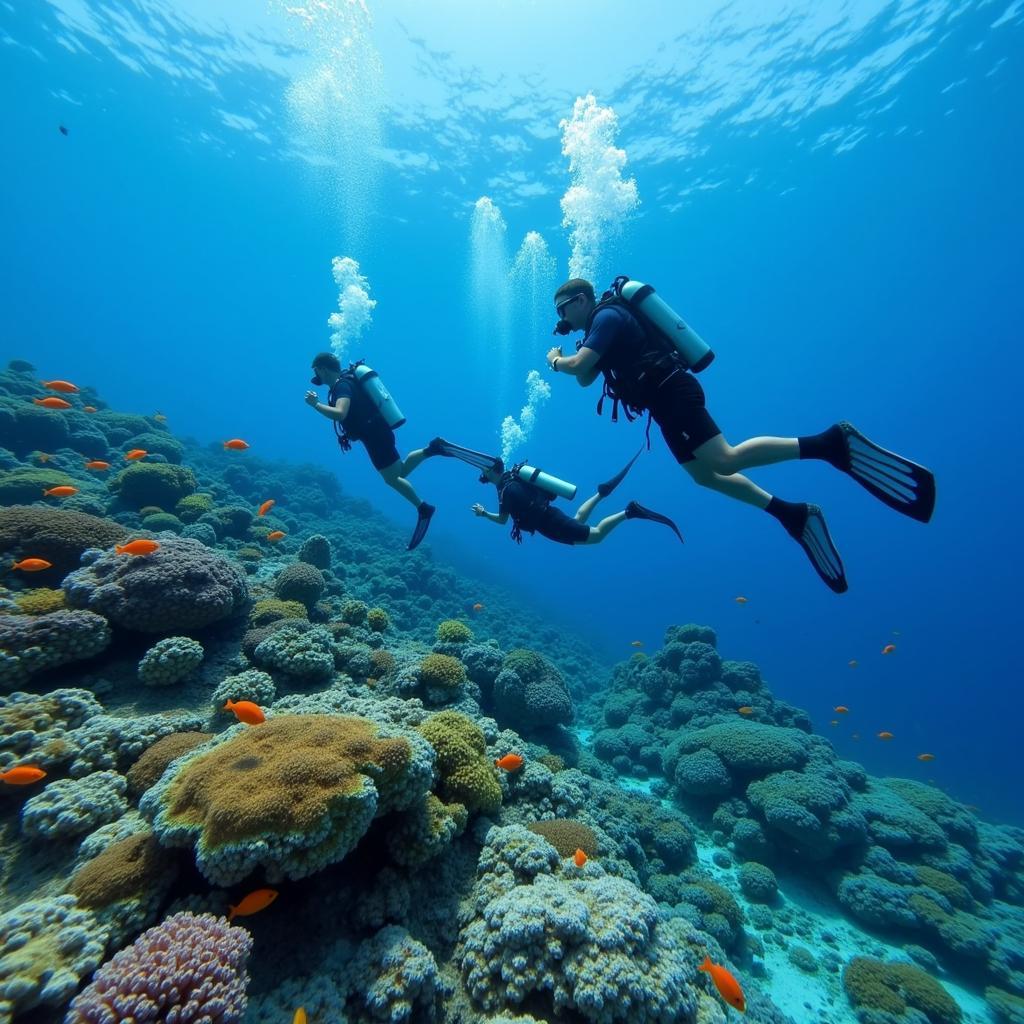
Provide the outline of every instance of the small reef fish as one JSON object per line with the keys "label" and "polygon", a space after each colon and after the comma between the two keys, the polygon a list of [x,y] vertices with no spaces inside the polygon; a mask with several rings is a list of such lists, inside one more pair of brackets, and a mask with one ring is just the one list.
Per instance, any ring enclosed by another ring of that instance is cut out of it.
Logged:
{"label": "small reef fish", "polygon": [[893,636],[900,636],[901,634],[902,633],[898,630],[893,630],[892,633]]}
{"label": "small reef fish", "polygon": [[297,1009],[293,1018],[293,1024],[307,1024],[307,1015],[304,1009],[300,1007]]}
{"label": "small reef fish", "polygon": [[574,854],[573,859],[576,867],[581,868],[584,866],[589,858],[585,852],[581,849],[577,848]]}
{"label": "small reef fish", "polygon": [[738,708],[738,713],[742,715],[747,716],[752,714],[754,710],[752,706],[746,705]]}
{"label": "small reef fish", "polygon": [[838,705],[833,708],[835,713],[840,714],[845,714],[849,713],[849,708],[844,705]]}
{"label": "small reef fish", "polygon": [[267,513],[276,503],[274,499],[268,499],[258,506],[257,515],[259,516],[265,516]]}
{"label": "small reef fish", "polygon": [[58,129],[63,136],[68,136],[68,129],[63,125],[59,125]]}
{"label": "small reef fish", "polygon": [[631,646],[635,648],[640,648],[644,646],[644,642],[639,640],[635,640],[631,642]]}
{"label": "small reef fish", "polygon": [[276,543],[283,539],[286,535],[285,531],[275,530],[267,534],[267,540],[273,543]]}
{"label": "small reef fish", "polygon": [[246,450],[251,446],[243,440],[236,438],[223,442],[223,447],[228,450]]}
{"label": "small reef fish", "polygon": [[265,715],[261,708],[252,701],[234,701],[228,700],[222,709],[230,711],[236,716],[238,721],[248,725],[257,725],[265,722]]}
{"label": "small reef fish", "polygon": [[123,455],[126,461],[134,461],[143,458],[148,455],[148,451],[143,449],[133,449]]}
{"label": "small reef fish", "polygon": [[524,759],[519,755],[510,753],[505,755],[501,758],[494,761],[495,766],[509,772],[517,771],[523,767]]}
{"label": "small reef fish", "polygon": [[55,457],[51,454],[42,452],[36,453],[36,458],[39,463],[44,464],[48,462]]}
{"label": "small reef fish", "polygon": [[43,779],[47,774],[44,770],[35,765],[16,766],[0,773],[0,781],[10,785],[29,785]]}
{"label": "small reef fish", "polygon": [[37,572],[52,568],[52,563],[44,559],[31,557],[15,562],[10,568],[27,572]]}
{"label": "small reef fish", "polygon": [[159,542],[149,539],[140,538],[129,542],[123,545],[115,545],[115,554],[127,554],[135,556],[141,556],[151,554],[158,550],[160,546]]}
{"label": "small reef fish", "polygon": [[95,413],[98,411],[96,407],[91,405],[87,405],[82,408],[82,412],[89,413]]}
{"label": "small reef fish", "polygon": [[748,603],[748,599],[744,596],[740,595],[735,598],[735,603],[739,604],[743,604]]}
{"label": "small reef fish", "polygon": [[72,383],[64,380],[54,380],[52,381],[41,381],[42,386],[48,389],[69,394],[78,393],[80,389]]}
{"label": "small reef fish", "polygon": [[72,409],[72,404],[63,399],[52,396],[44,398],[34,398],[33,403],[42,407],[50,409]]}
{"label": "small reef fish", "polygon": [[727,968],[722,965],[713,963],[707,954],[704,961],[698,969],[709,974],[719,993],[728,1004],[741,1012],[745,1012],[746,1007],[744,994],[737,980]]}
{"label": "small reef fish", "polygon": [[882,731],[877,734],[877,738],[884,741],[888,741],[894,739],[894,734],[888,731]]}
{"label": "small reef fish", "polygon": [[111,463],[101,460],[92,460],[85,463],[84,468],[93,471],[108,471],[111,467]]}
{"label": "small reef fish", "polygon": [[860,734],[855,732],[851,735],[851,739],[855,741],[859,740],[860,738]]}
{"label": "small reef fish", "polygon": [[233,906],[229,905],[228,922],[237,916],[248,916],[259,912],[270,906],[279,895],[277,890],[265,888],[253,891],[242,899],[238,904]]}
{"label": "small reef fish", "polygon": [[485,609],[485,604],[478,602],[472,605],[472,610],[477,613]]}
{"label": "small reef fish", "polygon": [[167,417],[163,413],[158,411],[154,414],[153,419],[158,422],[163,423],[167,422]]}
{"label": "small reef fish", "polygon": [[849,667],[854,668],[858,667],[858,661],[854,659],[853,659],[848,662]]}
{"label": "small reef fish", "polygon": [[917,755],[917,760],[924,762],[929,762],[935,760],[935,755],[931,753],[922,753]]}
{"label": "small reef fish", "polygon": [[836,727],[840,724],[838,719],[834,719],[829,722],[832,727]]}
{"label": "small reef fish", "polygon": [[56,497],[61,498],[70,497],[78,493],[78,488],[72,486],[62,485],[43,490],[43,496],[48,497]]}
{"label": "small reef fish", "polygon": [[881,653],[884,655],[888,655],[892,653],[896,650],[896,646],[893,644],[886,644],[882,649]]}

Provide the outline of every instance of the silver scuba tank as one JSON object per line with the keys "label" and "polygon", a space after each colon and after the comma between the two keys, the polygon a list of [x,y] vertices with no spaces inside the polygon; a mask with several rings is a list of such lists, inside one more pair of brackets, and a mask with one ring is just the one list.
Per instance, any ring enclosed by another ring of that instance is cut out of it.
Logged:
{"label": "silver scuba tank", "polygon": [[366,396],[377,410],[389,427],[396,429],[405,423],[406,419],[402,413],[395,400],[383,383],[377,372],[363,362],[354,367],[353,372],[356,380]]}
{"label": "silver scuba tank", "polygon": [[571,500],[576,496],[577,486],[553,476],[531,466],[524,464],[518,468],[518,478],[526,483],[531,484],[549,493]]}
{"label": "silver scuba tank", "polygon": [[698,374],[713,361],[715,354],[702,338],[657,294],[652,286],[630,279],[624,280],[620,278],[615,281],[618,294],[646,318],[665,338],[669,340],[685,361],[689,370]]}

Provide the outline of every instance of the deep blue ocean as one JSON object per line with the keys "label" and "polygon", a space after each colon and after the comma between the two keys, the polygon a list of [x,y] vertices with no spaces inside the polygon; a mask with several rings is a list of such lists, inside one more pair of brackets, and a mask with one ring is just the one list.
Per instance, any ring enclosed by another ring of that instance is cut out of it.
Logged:
{"label": "deep blue ocean", "polygon": [[[1022,323],[1024,4],[1019,0],[814,3],[558,3],[386,0],[292,7],[235,0],[1,0],[0,39],[4,157],[0,166],[0,361],[27,359],[44,375],[94,385],[116,409],[165,414],[174,432],[209,443],[242,436],[260,456],[330,466],[345,487],[411,530],[414,512],[378,479],[361,450],[340,456],[328,423],[303,405],[312,354],[329,347],[339,295],[331,260],[355,259],[373,301],[372,320],[344,353],[376,366],[409,419],[397,434],[403,452],[438,435],[497,454],[503,417],[520,417],[532,369],[552,388],[516,455],[578,484],[584,498],[643,444],[643,427],[595,415],[596,392],[547,371],[554,287],[568,276],[574,246],[560,203],[577,188],[595,247],[586,262],[600,288],[621,272],[653,284],[718,353],[702,379],[711,412],[733,445],[752,435],[808,435],[846,418],[879,443],[928,466],[938,478],[938,509],[928,526],[897,515],[823,462],[788,463],[749,472],[771,494],[822,505],[847,568],[849,593],[830,594],[781,528],[762,512],[696,486],[672,459],[658,433],[610,504],[632,498],[675,517],[687,543],[648,523],[626,523],[602,546],[574,550],[529,537],[521,547],[468,510],[477,499],[495,505],[465,465],[433,459],[412,480],[438,510],[427,543],[467,574],[507,582],[562,629],[579,633],[611,662],[631,655],[634,640],[656,649],[668,624],[710,624],[725,657],[756,661],[776,696],[808,709],[822,732],[840,703],[852,710],[829,738],[874,773],[930,779],[990,819],[1024,822],[1021,780],[1020,400]],[[575,172],[562,146],[585,97],[608,135],[586,139]],[[524,251],[544,258],[512,273],[528,232],[542,236]]]}

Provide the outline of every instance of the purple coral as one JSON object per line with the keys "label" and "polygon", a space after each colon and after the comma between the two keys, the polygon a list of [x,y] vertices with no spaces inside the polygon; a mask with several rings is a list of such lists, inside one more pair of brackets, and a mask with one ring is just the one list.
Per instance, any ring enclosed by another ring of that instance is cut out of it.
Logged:
{"label": "purple coral", "polygon": [[249,978],[244,966],[252,947],[251,933],[211,914],[194,915],[184,912],[173,915],[146,932],[97,970],[90,985],[73,1001],[64,1024],[117,1024],[121,1021],[173,1021],[179,1024],[202,1021],[211,1024],[236,1024],[242,1020],[247,1006],[246,988]]}

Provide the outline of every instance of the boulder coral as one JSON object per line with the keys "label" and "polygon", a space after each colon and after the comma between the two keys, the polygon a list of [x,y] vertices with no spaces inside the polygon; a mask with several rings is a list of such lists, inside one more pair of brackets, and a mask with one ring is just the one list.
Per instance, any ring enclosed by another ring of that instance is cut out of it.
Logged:
{"label": "boulder coral", "polygon": [[111,630],[103,617],[90,611],[63,609],[41,616],[0,615],[0,691],[9,690],[30,680],[36,673],[93,657],[105,650],[111,641]]}
{"label": "boulder coral", "polygon": [[204,657],[204,649],[199,642],[188,637],[176,637],[163,638],[145,653],[138,666],[138,678],[146,686],[157,687],[177,684],[187,678],[198,668]]}
{"label": "boulder coral", "polygon": [[79,566],[81,555],[89,548],[108,548],[126,539],[129,533],[121,524],[99,517],[76,511],[35,505],[11,505],[0,509],[0,554],[17,559],[24,557],[39,557],[52,563],[53,568],[37,575],[37,582],[54,585],[68,573]]}
{"label": "boulder coral", "polygon": [[126,793],[127,783],[124,777],[113,771],[100,771],[79,779],[61,779],[48,784],[42,792],[26,801],[21,811],[21,826],[23,834],[37,838],[62,839],[88,832],[123,815],[127,809]]}
{"label": "boulder coral", "polygon": [[486,741],[482,731],[471,719],[455,711],[443,711],[432,716],[419,727],[419,731],[426,739],[436,753],[441,799],[447,803],[460,803],[471,812],[494,813],[501,807],[502,791],[494,768],[486,755]]}
{"label": "boulder coral", "polygon": [[504,726],[527,731],[541,727],[568,724],[573,719],[573,707],[568,688],[561,673],[548,659],[531,650],[519,649],[510,652],[505,658],[500,672],[494,682],[492,696],[496,719]]}
{"label": "boulder coral", "polygon": [[173,508],[183,498],[194,493],[198,487],[192,469],[167,463],[157,463],[135,462],[123,470],[107,484],[110,490],[127,506],[138,510],[146,506],[155,506],[165,509]]}

